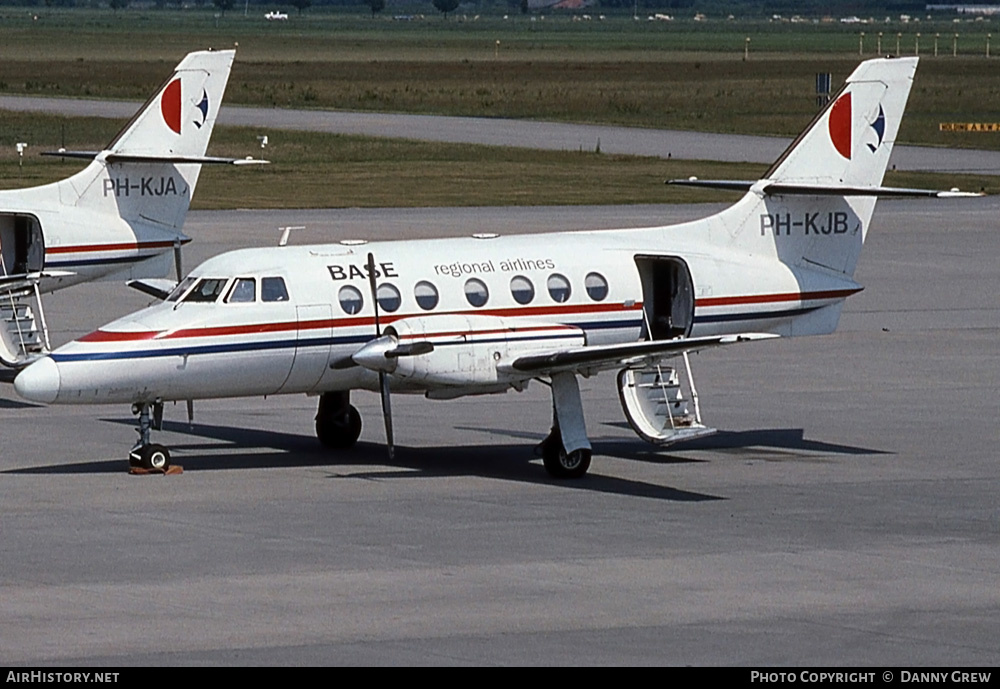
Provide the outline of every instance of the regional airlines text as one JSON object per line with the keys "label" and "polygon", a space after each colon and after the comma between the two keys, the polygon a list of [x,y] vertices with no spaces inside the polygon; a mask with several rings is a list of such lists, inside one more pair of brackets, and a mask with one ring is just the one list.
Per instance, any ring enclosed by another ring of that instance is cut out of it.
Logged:
{"label": "regional airlines text", "polygon": [[117,683],[120,672],[75,672],[9,671],[6,677],[6,682],[39,683]]}

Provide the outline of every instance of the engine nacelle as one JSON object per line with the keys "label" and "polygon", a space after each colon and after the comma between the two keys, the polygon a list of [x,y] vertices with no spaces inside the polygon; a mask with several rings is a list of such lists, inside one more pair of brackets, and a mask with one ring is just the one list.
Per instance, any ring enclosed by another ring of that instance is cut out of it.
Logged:
{"label": "engine nacelle", "polygon": [[497,371],[499,366],[527,354],[536,354],[584,345],[585,337],[582,329],[561,324],[491,316],[469,315],[442,315],[400,319],[385,329],[385,334],[397,338],[400,350],[424,343],[433,344],[433,350],[423,353],[398,356],[390,375],[413,382],[436,386],[452,386],[470,388],[503,384],[514,384],[532,376]]}

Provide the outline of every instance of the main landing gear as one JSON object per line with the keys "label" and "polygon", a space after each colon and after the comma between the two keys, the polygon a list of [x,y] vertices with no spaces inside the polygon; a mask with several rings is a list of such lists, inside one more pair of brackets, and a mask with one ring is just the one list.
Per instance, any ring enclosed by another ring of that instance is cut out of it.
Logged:
{"label": "main landing gear", "polygon": [[553,478],[562,479],[580,478],[586,474],[591,464],[592,449],[587,437],[583,412],[578,383],[575,374],[568,372],[553,374],[552,379],[553,411],[553,426],[550,433],[537,448],[542,457],[544,467]]}
{"label": "main landing gear", "polygon": [[[551,432],[535,450],[541,455],[545,469],[553,477],[559,479],[571,479],[585,476],[591,464],[592,449],[587,436],[579,387],[575,374],[568,372],[553,374],[552,379],[553,411],[553,424]],[[316,435],[322,445],[333,450],[345,450],[354,446],[361,434],[362,420],[358,410],[350,404],[350,393],[346,391],[323,393],[320,397],[315,421]]]}
{"label": "main landing gear", "polygon": [[323,393],[320,397],[315,423],[316,433],[321,444],[330,449],[342,450],[352,448],[360,436],[362,428],[362,420],[360,414],[356,408],[349,403],[350,395],[349,391]]}
{"label": "main landing gear", "polygon": [[150,430],[162,430],[163,401],[157,401],[153,403],[146,402],[133,404],[132,408],[133,414],[138,415],[139,425],[138,431],[140,438],[129,454],[129,463],[131,467],[165,472],[170,466],[170,453],[165,446],[150,442]]}

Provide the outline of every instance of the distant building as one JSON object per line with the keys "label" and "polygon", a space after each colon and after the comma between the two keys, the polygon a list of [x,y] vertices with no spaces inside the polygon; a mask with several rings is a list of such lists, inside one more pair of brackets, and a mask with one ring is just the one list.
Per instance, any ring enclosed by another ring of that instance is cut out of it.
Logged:
{"label": "distant building", "polygon": [[1000,5],[985,5],[981,4],[977,5],[965,4],[929,4],[925,6],[927,11],[953,11],[959,14],[984,15],[1000,15]]}

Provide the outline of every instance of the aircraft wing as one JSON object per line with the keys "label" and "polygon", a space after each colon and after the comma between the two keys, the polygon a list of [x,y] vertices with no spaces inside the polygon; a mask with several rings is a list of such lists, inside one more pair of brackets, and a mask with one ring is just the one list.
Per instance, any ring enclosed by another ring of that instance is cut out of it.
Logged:
{"label": "aircraft wing", "polygon": [[72,276],[76,273],[70,271],[48,270],[46,271],[16,274],[0,276],[0,291],[7,292],[13,292],[32,287],[41,280],[47,278],[55,278]]}
{"label": "aircraft wing", "polygon": [[160,300],[165,300],[177,285],[177,282],[169,279],[149,278],[144,279],[134,279],[127,282],[127,286],[137,290]]}
{"label": "aircraft wing", "polygon": [[663,360],[685,353],[718,346],[775,338],[779,335],[764,333],[745,333],[732,335],[635,342],[622,344],[576,347],[522,356],[503,366],[507,371],[545,375],[562,372],[572,372],[590,374],[602,370],[651,366]]}

